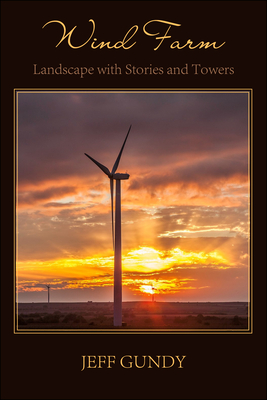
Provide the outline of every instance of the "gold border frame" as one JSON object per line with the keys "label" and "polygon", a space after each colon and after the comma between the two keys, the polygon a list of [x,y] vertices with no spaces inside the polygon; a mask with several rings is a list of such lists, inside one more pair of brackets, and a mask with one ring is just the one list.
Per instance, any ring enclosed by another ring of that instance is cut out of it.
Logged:
{"label": "gold border frame", "polygon": [[[145,89],[114,89],[92,89],[88,88],[76,89],[67,89],[57,88],[49,89],[45,88],[41,89],[13,88],[13,95],[13,160],[14,172],[13,181],[14,193],[13,202],[14,222],[13,245],[14,258],[13,273],[13,302],[13,333],[16,334],[253,334],[253,233],[253,217],[252,213],[253,207],[253,139],[253,89],[249,88],[227,89],[223,88],[199,89],[180,89],[176,88],[166,89],[153,89],[149,88]],[[250,240],[248,246],[248,252],[250,256],[250,269],[248,275],[248,329],[201,329],[123,329],[49,329],[18,329],[18,313],[17,280],[16,263],[18,251],[17,226],[18,222],[17,213],[17,209],[18,167],[18,93],[82,93],[80,92],[97,93],[247,93],[248,97],[248,173],[249,180],[248,201],[248,215],[250,230]]]}

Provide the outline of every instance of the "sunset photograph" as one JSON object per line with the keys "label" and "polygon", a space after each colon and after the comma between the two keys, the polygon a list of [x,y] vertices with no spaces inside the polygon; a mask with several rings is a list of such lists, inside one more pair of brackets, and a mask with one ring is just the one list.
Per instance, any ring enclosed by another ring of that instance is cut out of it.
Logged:
{"label": "sunset photograph", "polygon": [[[160,327],[179,328],[179,320],[190,315],[199,319],[198,326],[208,328],[212,322],[204,319],[208,316],[231,316],[233,324],[246,329],[251,295],[250,234],[250,116],[251,100],[249,91],[214,91],[133,91],[17,90],[15,94],[16,234],[16,269],[15,292],[21,324],[31,327],[24,316],[32,314],[32,329],[39,326],[33,313],[44,319],[49,311],[67,330],[74,322],[70,319],[65,326],[62,318],[76,312],[70,304],[79,304],[90,309],[80,311],[79,328],[108,327],[113,315],[114,289],[114,260],[116,235],[120,235],[122,326],[131,326],[136,315],[144,315],[142,328]],[[118,183],[120,188],[121,221],[116,223],[115,210]],[[85,315],[98,315],[97,307],[107,307],[101,311],[103,324],[87,319]],[[151,314],[158,316],[158,326]],[[168,314],[174,317],[165,324]],[[55,308],[60,303],[65,310]]]}

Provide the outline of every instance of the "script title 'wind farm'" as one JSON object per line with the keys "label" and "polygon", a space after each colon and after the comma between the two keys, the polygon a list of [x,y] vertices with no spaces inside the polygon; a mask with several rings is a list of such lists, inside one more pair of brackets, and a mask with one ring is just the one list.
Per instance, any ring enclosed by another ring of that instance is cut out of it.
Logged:
{"label": "script title 'wind farm'", "polygon": [[49,284],[49,302],[113,301],[114,261],[109,178],[85,156],[84,152],[107,166],[113,166],[130,124],[134,125],[120,160],[120,172],[132,176],[121,184],[122,278],[122,301],[143,300],[193,302],[249,301],[250,252],[249,173],[249,93],[245,91],[227,92],[78,92],[18,91],[16,95],[17,121],[17,244],[16,255],[17,293],[19,302],[47,302]]}

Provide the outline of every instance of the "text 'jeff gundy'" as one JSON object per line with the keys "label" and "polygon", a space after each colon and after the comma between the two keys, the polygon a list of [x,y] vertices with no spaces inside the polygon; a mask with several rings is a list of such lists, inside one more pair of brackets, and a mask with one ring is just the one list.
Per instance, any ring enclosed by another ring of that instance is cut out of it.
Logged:
{"label": "text 'jeff gundy'", "polygon": [[82,355],[82,367],[81,371],[84,371],[85,369],[100,368],[112,368],[115,364],[119,364],[120,367],[128,369],[133,368],[163,368],[165,369],[175,367],[180,369],[183,368],[183,362],[186,356],[185,355],[181,356],[177,355],[172,356],[170,355],[158,355],[153,357],[149,355],[125,355],[121,357],[118,361],[115,355]]}

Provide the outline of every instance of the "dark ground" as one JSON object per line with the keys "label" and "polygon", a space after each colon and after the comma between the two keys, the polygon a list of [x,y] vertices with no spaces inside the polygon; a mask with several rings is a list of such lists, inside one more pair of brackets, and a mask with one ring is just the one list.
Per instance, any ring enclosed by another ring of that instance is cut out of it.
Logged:
{"label": "dark ground", "polygon": [[[127,330],[136,329],[148,330],[155,329],[190,330],[190,329],[205,330],[215,329],[222,330],[248,330],[249,326],[248,309],[248,304],[244,302],[229,302],[215,303],[211,302],[203,303],[194,302],[190,303],[172,302],[140,302],[123,302],[122,308],[123,324],[122,328]],[[113,302],[88,302],[86,303],[19,303],[18,306],[17,330],[39,329],[43,330],[52,329],[60,330],[79,329],[89,330],[100,329],[114,329],[113,324]]]}

